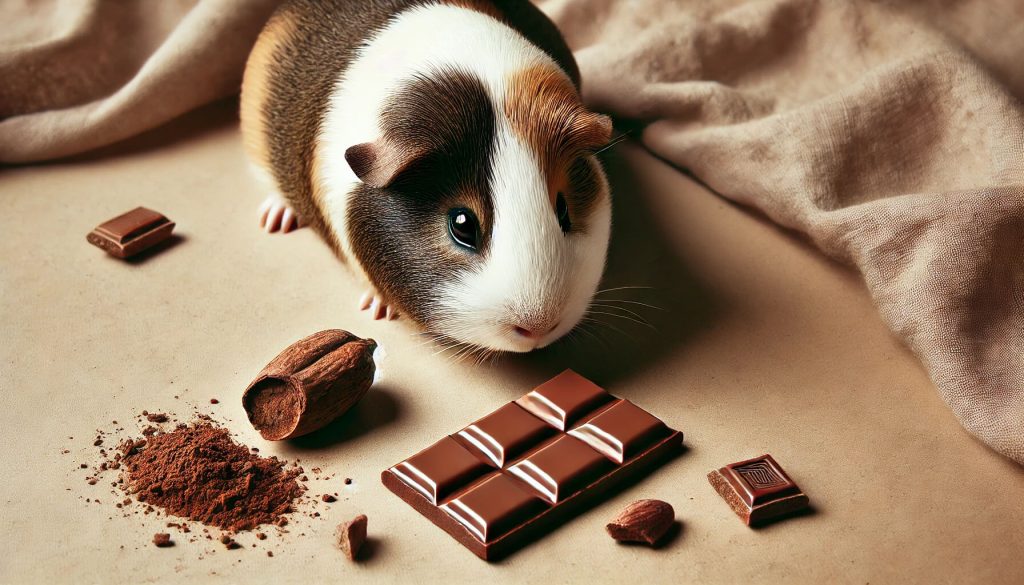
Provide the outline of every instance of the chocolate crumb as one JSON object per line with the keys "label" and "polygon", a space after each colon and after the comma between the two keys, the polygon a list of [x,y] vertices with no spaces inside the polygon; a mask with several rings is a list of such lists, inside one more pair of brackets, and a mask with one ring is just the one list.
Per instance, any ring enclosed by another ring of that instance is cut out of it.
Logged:
{"label": "chocolate crumb", "polygon": [[241,546],[237,541],[236,541],[232,539],[225,543],[225,547],[229,550],[234,550],[242,547]]}
{"label": "chocolate crumb", "polygon": [[351,484],[353,480],[352,479],[347,477],[346,479],[345,477],[344,483],[345,485],[349,485]]}
{"label": "chocolate crumb", "polygon": [[272,551],[267,551],[267,555],[268,557],[272,557],[274,556]]}
{"label": "chocolate crumb", "polygon": [[219,404],[219,400],[215,398],[211,398],[210,400],[210,404]]}
{"label": "chocolate crumb", "polygon": [[321,498],[323,502],[328,502],[326,503],[335,502],[337,498],[330,494],[323,494]]}
{"label": "chocolate crumb", "polygon": [[95,478],[89,478],[86,482],[90,485],[96,485],[98,480]]}
{"label": "chocolate crumb", "polygon": [[170,533],[156,533],[153,537],[153,542],[156,546],[161,548],[173,546],[174,542],[170,538]]}
{"label": "chocolate crumb", "polygon": [[103,444],[103,440],[101,439],[96,439],[93,444],[95,446],[99,446]]}
{"label": "chocolate crumb", "polygon": [[146,419],[151,422],[160,423],[166,422],[168,420],[168,416],[164,413],[152,413],[146,415]]}
{"label": "chocolate crumb", "polygon": [[256,534],[256,538],[259,540],[264,540],[268,537],[267,536],[265,533],[259,532],[257,533]]}
{"label": "chocolate crumb", "polygon": [[85,469],[89,466],[85,463],[81,463],[80,466],[81,469]]}
{"label": "chocolate crumb", "polygon": [[155,427],[150,425],[146,427],[142,430],[142,434],[145,436],[151,436],[157,432],[159,430]]}
{"label": "chocolate crumb", "polygon": [[366,539],[367,523],[367,517],[364,515],[358,515],[353,520],[338,525],[336,533],[338,546],[346,555],[351,561],[355,561],[358,555],[360,550]]}

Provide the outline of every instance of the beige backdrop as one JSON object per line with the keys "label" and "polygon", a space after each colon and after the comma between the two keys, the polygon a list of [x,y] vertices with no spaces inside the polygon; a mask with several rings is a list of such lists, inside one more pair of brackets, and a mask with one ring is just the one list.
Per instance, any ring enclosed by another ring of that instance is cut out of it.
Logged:
{"label": "beige backdrop", "polygon": [[[360,290],[311,231],[269,237],[256,228],[256,207],[263,197],[247,174],[232,104],[209,109],[106,155],[0,173],[0,437],[4,478],[0,485],[0,583],[223,583],[408,582],[416,569],[426,572],[417,582],[854,583],[1021,583],[1024,542],[1024,471],[966,434],[936,395],[926,373],[880,320],[859,278],[771,224],[718,198],[635,146],[623,145],[609,158],[616,196],[616,225],[607,286],[653,286],[619,293],[667,309],[643,311],[659,331],[616,323],[627,335],[605,330],[602,342],[563,346],[488,366],[456,364],[422,343],[403,322],[375,323],[354,309]],[[569,365],[684,430],[689,451],[640,483],[499,564],[488,566],[383,489],[378,473],[409,454],[522,393]],[[187,414],[194,406],[222,421],[246,444],[338,474],[329,487],[343,496],[316,520],[297,514],[289,534],[257,543],[250,533],[238,537],[246,548],[231,552],[203,542],[156,550],[149,541],[167,519],[149,516],[122,518],[108,486],[89,486],[77,464],[97,462],[92,433],[147,409]],[[341,422],[313,440],[284,444],[264,443],[245,421],[239,395],[258,370],[284,346],[312,331],[339,326],[378,339],[387,350],[383,381]],[[818,513],[754,531],[744,527],[706,482],[708,469],[770,451],[808,492]],[[177,220],[180,243],[134,264],[114,260],[85,242],[85,234],[99,222],[142,203]],[[615,545],[602,527],[626,502],[651,496],[672,502],[683,525],[682,534],[660,551]],[[333,525],[360,512],[368,514],[375,553],[361,565],[350,565],[332,545]]]}

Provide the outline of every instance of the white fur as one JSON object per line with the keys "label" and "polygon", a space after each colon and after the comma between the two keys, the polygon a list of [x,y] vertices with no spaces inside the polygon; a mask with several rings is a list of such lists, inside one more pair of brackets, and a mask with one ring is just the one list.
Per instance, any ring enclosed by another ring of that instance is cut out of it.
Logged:
{"label": "white fur", "polygon": [[[366,276],[352,252],[346,227],[348,196],[360,182],[343,159],[347,147],[380,138],[379,120],[383,103],[406,79],[448,66],[458,67],[477,75],[490,95],[498,121],[491,189],[496,210],[486,266],[456,282],[442,284],[444,314],[434,327],[453,338],[489,348],[522,351],[545,345],[573,328],[585,311],[602,273],[609,234],[610,210],[604,178],[596,161],[590,161],[605,187],[587,233],[573,232],[563,237],[535,154],[513,134],[503,112],[506,81],[517,71],[540,64],[559,69],[550,57],[507,25],[477,11],[445,5],[429,5],[402,12],[368,42],[336,85],[317,147],[326,219],[339,238],[344,255]],[[559,317],[559,327],[538,341],[518,337],[513,330],[522,312],[539,311],[543,308]]]}

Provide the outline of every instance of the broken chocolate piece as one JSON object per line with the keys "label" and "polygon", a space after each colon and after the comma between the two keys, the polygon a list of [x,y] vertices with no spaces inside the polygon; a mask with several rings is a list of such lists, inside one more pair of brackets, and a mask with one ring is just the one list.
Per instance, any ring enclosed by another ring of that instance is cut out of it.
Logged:
{"label": "broken chocolate piece", "polygon": [[158,212],[142,207],[138,207],[98,226],[86,236],[88,242],[119,258],[127,258],[166,240],[172,232],[176,224]]}
{"label": "broken chocolate piece", "polygon": [[731,464],[709,473],[708,478],[713,487],[745,524],[752,526],[760,525],[782,517],[808,508],[809,502],[808,498],[790,478],[771,455],[766,454],[759,457]]}
{"label": "broken chocolate piece", "polygon": [[336,534],[339,548],[345,553],[349,560],[354,561],[357,559],[360,550],[366,540],[367,528],[367,516],[363,515],[359,515],[352,520],[338,525]]}
{"label": "broken chocolate piece", "polygon": [[574,372],[568,370],[524,396],[381,473],[383,485],[482,559],[495,560],[530,542],[596,501],[611,489],[642,474],[681,450],[682,435],[634,404],[615,397]]}

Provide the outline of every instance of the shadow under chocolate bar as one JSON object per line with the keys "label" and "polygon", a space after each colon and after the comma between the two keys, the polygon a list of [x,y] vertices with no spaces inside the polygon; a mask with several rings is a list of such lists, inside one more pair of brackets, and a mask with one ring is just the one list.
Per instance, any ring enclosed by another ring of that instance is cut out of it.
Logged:
{"label": "shadow under chocolate bar", "polygon": [[601,496],[635,478],[682,450],[683,435],[631,402],[613,396],[569,369],[525,395],[381,473],[386,487],[482,559],[495,561],[538,537],[597,501]]}

